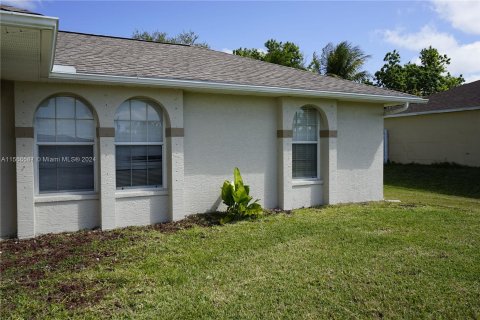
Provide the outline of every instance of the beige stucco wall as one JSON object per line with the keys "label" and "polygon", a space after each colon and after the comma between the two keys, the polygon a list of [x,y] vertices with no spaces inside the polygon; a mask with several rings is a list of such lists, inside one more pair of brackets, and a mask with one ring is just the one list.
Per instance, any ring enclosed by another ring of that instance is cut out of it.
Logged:
{"label": "beige stucco wall", "polygon": [[49,233],[68,232],[78,231],[78,230],[95,228],[100,226],[99,203],[97,197],[92,197],[95,199],[70,200],[64,201],[60,199],[41,203],[37,197],[35,204],[35,230],[37,235]]}
{"label": "beige stucco wall", "polygon": [[115,206],[115,211],[116,227],[138,226],[142,226],[169,221],[170,219],[168,210],[169,206],[168,199],[168,194],[166,193],[162,195],[146,196],[138,196],[133,193],[125,197],[121,193],[117,195]]}
{"label": "beige stucco wall", "polygon": [[[258,198],[264,207],[289,209],[329,203],[368,201],[382,199],[382,156],[383,106],[360,103],[345,103],[332,100],[285,97],[281,98],[253,96],[198,93],[145,87],[17,82],[15,86],[15,126],[32,128],[35,111],[42,100],[54,94],[69,93],[79,96],[89,102],[95,113],[99,128],[113,128],[115,110],[123,101],[133,97],[149,98],[163,106],[167,120],[164,126],[180,129],[184,134],[167,138],[165,154],[167,183],[162,190],[115,190],[115,147],[113,137],[99,137],[96,142],[97,156],[95,191],[85,194],[43,195],[35,190],[35,163],[23,163],[17,167],[18,237],[31,237],[42,233],[78,230],[84,228],[100,227],[104,229],[147,224],[180,219],[189,214],[224,209],[220,197],[220,187],[225,179],[232,179],[234,166],[239,167],[253,197]],[[291,133],[295,111],[306,105],[315,107],[321,115],[321,129],[330,133],[320,139],[320,178],[314,181],[300,181],[292,179]],[[17,156],[34,156],[35,140],[30,137],[16,137]]]}
{"label": "beige stucco wall", "polygon": [[322,184],[316,184],[292,185],[292,206],[295,208],[309,207],[324,204],[323,195],[323,188]]}
{"label": "beige stucco wall", "polygon": [[338,198],[338,202],[354,202],[383,200],[383,106],[379,105],[373,105],[349,102],[339,102],[338,107],[338,123],[337,153],[338,161],[337,170]]}
{"label": "beige stucco wall", "polygon": [[[96,151],[97,149],[95,188],[93,192],[77,194],[39,194],[35,186],[35,162],[20,163],[17,168],[18,237],[29,237],[50,232],[71,231],[87,228],[100,227],[108,229],[130,225],[142,225],[172,219],[174,208],[181,208],[174,211],[183,213],[183,161],[173,164],[166,153],[165,160],[169,168],[166,186],[161,190],[143,192],[139,191],[115,190],[115,154],[114,139],[110,137],[96,137]],[[81,97],[89,103],[93,110],[99,127],[110,128],[114,127],[114,115],[118,106],[125,100],[135,97],[149,98],[164,107],[165,127],[183,128],[183,93],[178,90],[169,90],[115,86],[49,83],[15,82],[15,127],[32,127],[36,109],[43,100],[55,94],[71,94]],[[33,138],[16,138],[16,156],[27,157],[34,157],[35,144]],[[183,158],[183,138],[165,138],[166,152],[171,157]],[[172,189],[179,190],[173,198]],[[137,217],[135,223],[131,223],[133,217]],[[91,200],[94,196],[98,200]]]}
{"label": "beige stucco wall", "polygon": [[464,111],[399,117],[385,118],[385,127],[388,131],[389,139],[389,160],[400,163],[413,163],[428,164],[444,162],[452,162],[463,165],[472,166],[480,166],[480,110],[474,110],[470,111]]}
{"label": "beige stucco wall", "polygon": [[2,81],[0,85],[1,89],[0,98],[0,156],[4,160],[0,162],[1,167],[0,174],[0,238],[10,237],[16,234],[17,227],[16,200],[16,175],[15,162],[9,160],[9,157],[15,157],[15,138],[14,95],[14,83],[10,81]]}
{"label": "beige stucco wall", "polygon": [[276,120],[275,116],[276,108],[276,101],[272,98],[226,95],[214,95],[194,93],[186,93],[184,97],[185,147],[185,206],[187,214],[222,209],[220,195],[220,188],[224,180],[233,180],[233,167],[239,167],[245,182],[250,185],[252,197],[261,199],[260,203],[267,208],[274,208],[278,207],[277,194],[277,171]]}

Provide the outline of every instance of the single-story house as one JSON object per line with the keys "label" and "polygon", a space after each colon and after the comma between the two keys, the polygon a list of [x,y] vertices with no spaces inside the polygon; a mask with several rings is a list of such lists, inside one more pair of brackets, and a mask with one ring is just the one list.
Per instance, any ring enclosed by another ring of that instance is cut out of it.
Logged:
{"label": "single-story house", "polygon": [[225,179],[232,179],[233,167],[239,167],[254,196],[264,207],[289,209],[325,204],[383,200],[383,119],[385,106],[425,101],[418,97],[224,53],[193,46],[158,43],[108,36],[58,31],[59,19],[3,7],[0,12],[1,34],[1,236],[33,237],[42,234],[100,227],[106,229],[182,219],[186,215],[223,209],[220,198],[220,187]]}
{"label": "single-story house", "polygon": [[480,167],[480,80],[429,96],[427,104],[411,104],[407,110],[399,113],[385,116],[385,127],[389,141],[385,144],[388,156],[388,160],[399,163],[413,163],[428,164],[449,162],[462,165]]}

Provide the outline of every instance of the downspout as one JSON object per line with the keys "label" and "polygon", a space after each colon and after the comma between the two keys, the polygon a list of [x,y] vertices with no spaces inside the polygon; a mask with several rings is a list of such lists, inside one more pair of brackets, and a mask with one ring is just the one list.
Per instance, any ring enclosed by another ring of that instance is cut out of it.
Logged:
{"label": "downspout", "polygon": [[[405,111],[408,110],[409,106],[409,102],[405,102],[403,106],[399,108],[397,106],[393,106],[385,107],[384,112],[384,116],[386,116],[400,113]],[[388,163],[389,159],[389,133],[387,129],[384,129],[384,137],[383,135],[384,143],[384,164]]]}
{"label": "downspout", "polygon": [[386,107],[384,111],[384,116],[396,114],[406,111],[409,107],[409,102],[405,102],[405,104],[401,107],[399,108],[395,106]]}

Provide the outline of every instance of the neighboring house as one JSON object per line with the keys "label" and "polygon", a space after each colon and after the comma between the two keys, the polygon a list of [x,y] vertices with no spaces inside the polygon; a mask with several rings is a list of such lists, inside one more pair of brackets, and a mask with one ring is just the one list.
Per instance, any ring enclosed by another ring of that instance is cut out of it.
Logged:
{"label": "neighboring house", "polygon": [[289,209],[316,205],[377,200],[383,200],[383,123],[384,107],[401,103],[424,101],[418,97],[250,59],[198,47],[157,43],[113,37],[58,31],[58,19],[27,13],[4,7],[1,13],[1,139],[2,157],[17,157],[2,161],[0,223],[2,236],[33,237],[40,234],[99,227],[105,229],[182,219],[186,215],[223,209],[220,198],[220,187],[225,179],[232,179],[233,167],[239,167],[255,198],[259,198],[264,207]]}
{"label": "neighboring house", "polygon": [[388,133],[388,159],[393,162],[404,163],[414,163],[427,164],[447,162],[470,166],[480,166],[480,81],[476,81],[430,96],[428,104],[411,104],[407,110],[398,114],[389,115],[385,116],[385,128]]}

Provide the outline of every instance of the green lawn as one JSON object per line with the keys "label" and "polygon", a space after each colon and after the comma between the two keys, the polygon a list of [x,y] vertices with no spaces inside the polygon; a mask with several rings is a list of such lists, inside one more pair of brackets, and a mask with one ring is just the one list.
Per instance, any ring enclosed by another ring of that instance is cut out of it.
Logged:
{"label": "green lawn", "polygon": [[390,165],[385,168],[385,198],[400,199],[400,203],[372,203],[297,210],[290,214],[274,214],[255,221],[247,221],[219,226],[207,226],[212,220],[201,218],[178,224],[145,228],[132,228],[110,232],[89,232],[41,237],[34,241],[2,242],[1,318],[126,318],[149,319],[240,318],[245,319],[298,318],[307,319],[330,318],[437,318],[480,319],[480,169],[447,166],[439,167]]}

